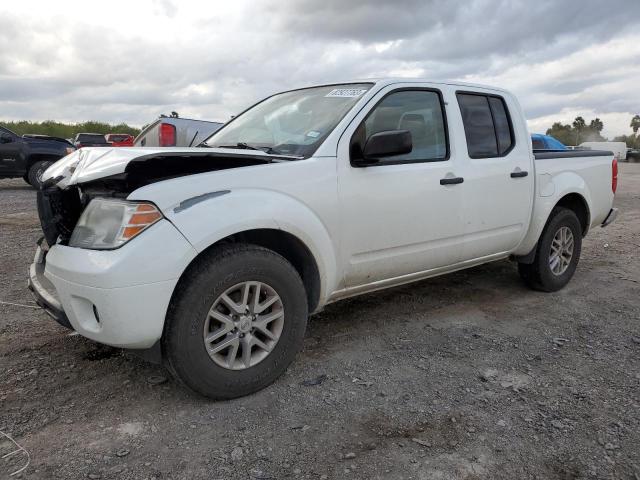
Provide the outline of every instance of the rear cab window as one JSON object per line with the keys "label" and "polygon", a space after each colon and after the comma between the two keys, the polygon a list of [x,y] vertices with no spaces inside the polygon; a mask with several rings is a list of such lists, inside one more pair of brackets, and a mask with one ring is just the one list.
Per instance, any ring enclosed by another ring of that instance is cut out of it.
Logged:
{"label": "rear cab window", "polygon": [[76,141],[83,142],[103,143],[107,143],[105,138],[103,135],[95,134],[79,134],[78,136],[78,140]]}
{"label": "rear cab window", "polygon": [[502,157],[507,155],[514,148],[515,140],[512,124],[506,104],[502,97],[488,94],[471,92],[457,92],[457,98],[464,126],[469,157],[474,159]]}

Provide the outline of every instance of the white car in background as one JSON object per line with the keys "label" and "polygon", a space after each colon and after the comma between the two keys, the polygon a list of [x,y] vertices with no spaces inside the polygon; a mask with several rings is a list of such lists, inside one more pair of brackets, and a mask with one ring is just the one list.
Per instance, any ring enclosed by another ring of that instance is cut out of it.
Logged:
{"label": "white car in background", "polygon": [[260,390],[282,374],[302,345],[308,315],[342,299],[502,259],[513,258],[525,283],[536,290],[555,291],[567,284],[577,268],[582,239],[593,227],[610,224],[617,215],[612,205],[617,184],[617,163],[610,151],[533,152],[526,122],[515,97],[505,90],[468,84],[389,79],[316,86],[277,94],[258,103],[227,123],[199,148],[150,148],[82,149],[47,169],[38,203],[44,234],[30,271],[30,285],[37,300],[54,318],[92,340],[119,347],[149,349],[161,355],[169,369],[188,387],[211,398],[232,398]]}
{"label": "white car in background", "polygon": [[580,144],[578,148],[582,149],[595,150],[601,150],[612,151],[616,159],[620,161],[626,161],[628,148],[625,142],[620,142],[607,141],[603,142],[584,142]]}

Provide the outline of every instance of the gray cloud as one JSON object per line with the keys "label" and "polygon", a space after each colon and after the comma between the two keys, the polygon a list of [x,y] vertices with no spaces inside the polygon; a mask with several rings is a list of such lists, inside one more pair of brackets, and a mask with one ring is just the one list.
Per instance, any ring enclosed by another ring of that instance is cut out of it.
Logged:
{"label": "gray cloud", "polygon": [[0,9],[0,44],[11,46],[0,50],[0,119],[57,119],[76,122],[91,119],[144,124],[159,114],[175,110],[186,116],[223,120],[262,97],[276,91],[319,82],[392,75],[461,79],[495,84],[516,91],[530,119],[546,117],[568,109],[625,115],[640,111],[640,97],[635,81],[640,75],[640,0],[562,2],[547,0],[475,0],[460,3],[442,0],[373,1],[302,0],[249,3],[231,12],[184,2],[153,0],[140,24],[147,29],[125,28],[117,22],[69,22],[65,16],[44,14],[23,15]]}
{"label": "gray cloud", "polygon": [[451,59],[472,57],[480,53],[505,54],[542,48],[571,36],[583,39],[607,39],[628,25],[637,25],[640,3],[635,0],[582,0],[578,3],[553,0],[479,0],[463,2],[453,2],[445,0],[407,0],[390,2],[386,0],[358,0],[347,2],[343,0],[292,0],[285,2],[271,0],[264,12],[276,12],[271,23],[281,30],[316,39],[351,40],[366,44],[374,42],[401,41],[395,48],[401,57],[419,60],[438,58]]}

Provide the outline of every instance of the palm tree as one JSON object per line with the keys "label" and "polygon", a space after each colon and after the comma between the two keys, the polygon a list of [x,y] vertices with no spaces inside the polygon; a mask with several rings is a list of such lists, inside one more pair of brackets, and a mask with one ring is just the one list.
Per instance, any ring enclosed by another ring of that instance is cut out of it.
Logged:
{"label": "palm tree", "polygon": [[576,132],[576,143],[574,144],[578,145],[579,143],[579,139],[581,131],[586,127],[586,123],[583,117],[579,116],[577,117],[576,117],[572,125]]}
{"label": "palm tree", "polygon": [[590,128],[599,133],[603,130],[603,123],[600,119],[596,117],[595,119],[590,122]]}

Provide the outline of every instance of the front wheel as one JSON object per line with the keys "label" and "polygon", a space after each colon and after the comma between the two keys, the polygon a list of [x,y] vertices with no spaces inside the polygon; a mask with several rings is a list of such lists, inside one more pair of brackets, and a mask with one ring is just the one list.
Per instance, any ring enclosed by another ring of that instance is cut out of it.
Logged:
{"label": "front wheel", "polygon": [[581,252],[582,230],[579,220],[574,212],[564,207],[556,207],[552,212],[539,240],[534,261],[530,264],[518,263],[519,274],[528,286],[536,290],[550,292],[560,290],[570,281],[576,269]]}
{"label": "front wheel", "polygon": [[286,259],[274,252],[258,246],[233,244],[217,248],[198,261],[179,283],[168,312],[163,340],[163,348],[169,369],[177,378],[194,391],[213,399],[228,399],[246,395],[261,389],[270,384],[284,372],[302,345],[306,326],[308,313],[305,289],[298,273]]}
{"label": "front wheel", "polygon": [[30,184],[35,188],[40,188],[41,181],[43,173],[47,170],[47,168],[54,163],[50,161],[38,161],[33,164],[30,168],[26,176],[26,181]]}

